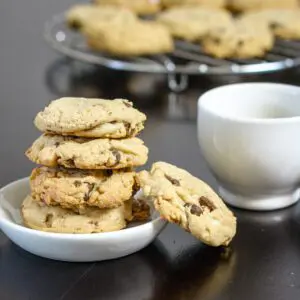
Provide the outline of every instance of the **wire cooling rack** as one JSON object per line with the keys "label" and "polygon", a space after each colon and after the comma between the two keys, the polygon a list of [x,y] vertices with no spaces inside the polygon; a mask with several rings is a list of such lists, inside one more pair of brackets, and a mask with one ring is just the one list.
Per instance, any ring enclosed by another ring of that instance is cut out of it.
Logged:
{"label": "wire cooling rack", "polygon": [[175,49],[173,53],[166,55],[158,55],[143,57],[128,57],[124,58],[116,57],[89,49],[82,35],[72,30],[67,26],[64,13],[53,17],[45,26],[45,37],[52,47],[58,51],[71,58],[94,64],[105,66],[109,68],[136,72],[159,73],[167,74],[170,89],[176,92],[184,90],[188,85],[188,75],[230,75],[255,74],[273,72],[295,67],[300,65],[300,41],[293,41],[277,40],[273,49],[262,58],[252,59],[220,59],[212,57],[204,53],[199,45],[194,44],[182,41],[175,41]]}

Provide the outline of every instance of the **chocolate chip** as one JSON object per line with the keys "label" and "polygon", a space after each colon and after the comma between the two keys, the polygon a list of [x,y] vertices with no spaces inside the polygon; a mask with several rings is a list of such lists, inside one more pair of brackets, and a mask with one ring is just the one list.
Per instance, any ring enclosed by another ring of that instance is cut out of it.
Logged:
{"label": "chocolate chip", "polygon": [[191,206],[190,213],[198,216],[200,216],[203,212],[203,211],[201,207],[194,204],[189,203],[185,203],[184,206],[186,208],[190,208]]}
{"label": "chocolate chip", "polygon": [[70,168],[74,168],[75,166],[74,160],[73,159],[69,159],[65,161],[65,165]]}
{"label": "chocolate chip", "polygon": [[58,142],[57,142],[55,143],[55,147],[57,147],[61,144]]}
{"label": "chocolate chip", "polygon": [[272,30],[275,30],[281,27],[281,24],[280,24],[276,22],[271,22],[273,23],[269,23],[271,24],[269,25]]}
{"label": "chocolate chip", "polygon": [[216,209],[216,207],[207,197],[203,196],[202,195],[199,199],[199,203],[200,205],[208,208],[210,212]]}
{"label": "chocolate chip", "polygon": [[81,186],[82,183],[80,181],[76,180],[74,182],[75,187],[77,187]]}
{"label": "chocolate chip", "polygon": [[131,128],[131,124],[127,122],[124,122],[124,124],[126,131],[126,133],[129,137],[132,133],[133,129]]}
{"label": "chocolate chip", "polygon": [[127,107],[133,107],[133,104],[131,102],[127,101],[123,101],[124,105]]}
{"label": "chocolate chip", "polygon": [[138,192],[140,188],[139,184],[135,181],[134,182],[134,183],[132,187],[132,197]]}
{"label": "chocolate chip", "polygon": [[221,42],[221,39],[216,37],[214,37],[213,39],[212,37],[212,42],[218,44],[222,43]]}
{"label": "chocolate chip", "polygon": [[88,192],[84,195],[84,201],[88,201],[90,198],[91,193],[93,190],[95,186],[95,183],[84,182],[84,184],[86,184],[88,188]]}
{"label": "chocolate chip", "polygon": [[[185,229],[187,232],[191,232],[189,225],[190,225],[189,222],[189,216],[187,211],[185,209],[186,222]],[[185,206],[191,206],[191,204],[187,203],[183,206],[187,207]]]}
{"label": "chocolate chip", "polygon": [[94,220],[90,221],[89,220],[89,224],[94,225],[97,227],[99,226],[99,222],[97,221],[92,221]]}
{"label": "chocolate chip", "polygon": [[203,211],[200,206],[198,206],[194,204],[192,204],[190,212],[191,212],[191,214],[198,216],[200,216],[203,212]]}
{"label": "chocolate chip", "polygon": [[244,41],[243,40],[239,40],[237,44],[238,47],[242,47],[244,45]]}
{"label": "chocolate chip", "polygon": [[170,176],[166,174],[165,173],[165,178],[170,181],[173,185],[178,186],[180,186],[180,181],[174,178],[173,178]]}
{"label": "chocolate chip", "polygon": [[45,221],[45,223],[48,228],[52,227],[53,218],[53,214],[52,213],[48,213],[46,216]]}

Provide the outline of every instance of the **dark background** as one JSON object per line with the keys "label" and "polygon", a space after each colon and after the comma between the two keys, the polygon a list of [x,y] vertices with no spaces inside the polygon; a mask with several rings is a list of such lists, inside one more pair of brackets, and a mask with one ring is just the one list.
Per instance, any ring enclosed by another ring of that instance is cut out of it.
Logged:
{"label": "dark background", "polygon": [[[140,299],[213,299],[258,300],[262,299],[279,300],[300,299],[300,205],[288,209],[267,213],[250,212],[235,210],[238,220],[238,234],[229,249],[207,247],[176,226],[170,224],[154,243],[136,254],[117,260],[95,263],[67,263],[52,261],[33,256],[14,245],[0,232],[0,300],[23,299],[103,299],[107,300]],[[295,70],[272,75],[241,77],[226,76],[204,77],[193,77],[188,91],[178,95],[168,92],[166,77],[113,71],[68,60],[55,53],[43,40],[43,23],[53,15],[66,9],[76,1],[64,0],[2,0],[0,4],[0,143],[0,181],[1,187],[9,182],[29,175],[33,165],[24,157],[24,151],[39,134],[32,122],[35,114],[51,100],[63,96],[77,96],[110,98],[127,97],[149,117],[142,137],[150,149],[148,168],[153,161],[162,160],[181,166],[216,187],[215,182],[201,156],[196,137],[196,100],[202,92],[215,86],[242,81],[267,81],[300,84],[299,71]]]}

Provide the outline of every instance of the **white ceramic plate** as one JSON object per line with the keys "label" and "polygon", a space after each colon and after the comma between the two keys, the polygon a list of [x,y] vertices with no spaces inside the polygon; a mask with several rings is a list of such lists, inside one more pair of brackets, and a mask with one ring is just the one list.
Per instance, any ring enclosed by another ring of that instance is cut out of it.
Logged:
{"label": "white ceramic plate", "polygon": [[0,190],[0,227],[9,239],[25,250],[39,256],[51,259],[66,261],[79,262],[98,261],[119,258],[131,254],[140,250],[150,244],[166,225],[166,221],[160,218],[156,213],[152,213],[152,221],[141,224],[134,224],[129,228],[118,231],[105,233],[83,234],[65,234],[44,232],[28,228],[23,225],[20,210],[21,204],[24,199],[30,192],[28,177],[8,184]]}

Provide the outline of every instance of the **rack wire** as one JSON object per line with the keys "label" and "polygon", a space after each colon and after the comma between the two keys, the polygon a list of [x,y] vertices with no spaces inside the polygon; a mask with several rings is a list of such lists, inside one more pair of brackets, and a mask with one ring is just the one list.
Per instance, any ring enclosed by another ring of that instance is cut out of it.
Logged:
{"label": "rack wire", "polygon": [[248,59],[221,59],[215,58],[204,53],[199,45],[183,41],[175,41],[175,49],[173,53],[166,55],[157,55],[145,57],[127,57],[125,58],[115,57],[108,54],[94,51],[88,47],[82,35],[72,30],[67,26],[64,13],[53,17],[45,26],[45,39],[53,48],[67,56],[84,62],[101,65],[112,69],[139,72],[167,74],[170,90],[177,92],[184,90],[188,85],[188,75],[235,75],[250,74],[269,73],[295,67],[300,65],[300,41],[293,41],[277,40],[273,49],[262,58]]}

